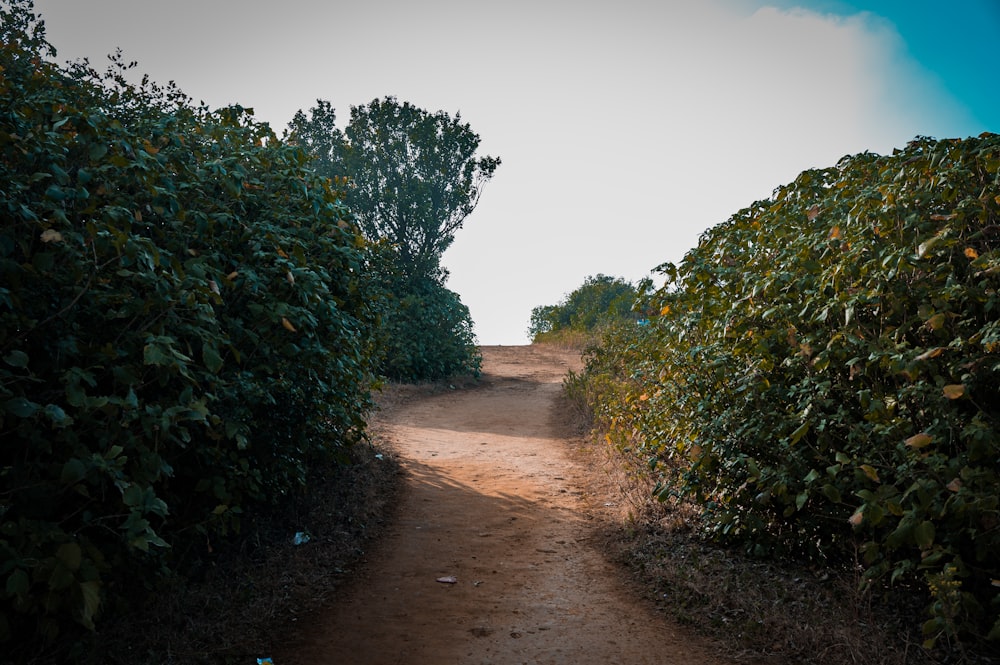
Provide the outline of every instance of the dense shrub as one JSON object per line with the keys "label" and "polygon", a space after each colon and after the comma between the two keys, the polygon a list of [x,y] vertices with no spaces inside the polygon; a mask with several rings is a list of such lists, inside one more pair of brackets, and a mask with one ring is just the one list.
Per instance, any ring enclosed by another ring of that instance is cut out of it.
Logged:
{"label": "dense shrub", "polygon": [[50,638],[73,621],[92,629],[100,611],[126,587],[174,567],[185,552],[210,550],[212,541],[238,529],[257,503],[270,502],[302,485],[310,463],[331,459],[362,434],[371,374],[369,335],[378,304],[366,290],[361,239],[330,183],[311,174],[304,151],[283,144],[239,106],[213,112],[193,106],[176,90],[150,84],[128,85],[120,60],[103,76],[83,64],[58,68],[45,59],[52,54],[27,3],[13,2],[4,9],[0,58],[0,454],[0,641],[40,633]]}
{"label": "dense shrub", "polygon": [[559,304],[539,306],[532,309],[528,332],[534,342],[541,342],[570,337],[575,332],[587,337],[598,336],[608,328],[624,321],[633,322],[640,317],[633,310],[637,297],[647,289],[648,284],[635,285],[625,279],[600,274],[587,277],[582,285],[566,295]]}
{"label": "dense shrub", "polygon": [[457,294],[444,287],[445,275],[425,276],[409,276],[399,270],[390,247],[381,243],[371,246],[372,277],[383,291],[383,305],[380,311],[379,344],[381,374],[394,381],[433,381],[456,375],[480,375],[481,355],[477,345],[470,313]]}
{"label": "dense shrub", "polygon": [[1000,435],[1000,297],[1000,136],[986,135],[966,140],[918,139],[888,157],[865,153],[845,158],[833,168],[810,171],[706,233],[680,264],[660,266],[667,282],[646,304],[657,313],[649,326],[618,330],[591,354],[583,381],[597,416],[621,445],[637,446],[660,478],[656,491],[662,499],[696,499],[704,508],[704,529],[723,541],[741,543],[756,554],[784,553],[836,566],[857,559],[868,588],[923,584],[930,614],[923,628],[929,645],[942,638],[963,642],[1000,639]]}

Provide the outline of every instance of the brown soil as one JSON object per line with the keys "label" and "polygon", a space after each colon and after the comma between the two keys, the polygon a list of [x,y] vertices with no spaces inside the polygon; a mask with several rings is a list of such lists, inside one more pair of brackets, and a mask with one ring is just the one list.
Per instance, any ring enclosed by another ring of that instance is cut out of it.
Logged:
{"label": "brown soil", "polygon": [[274,657],[275,665],[473,663],[628,663],[723,663],[713,648],[687,630],[674,625],[632,586],[627,573],[604,557],[599,525],[613,498],[600,496],[594,470],[576,451],[578,441],[558,398],[565,371],[579,366],[578,354],[547,347],[524,347],[484,347],[484,376],[477,384],[442,390],[404,389],[379,415],[375,428],[381,443],[399,457],[405,481],[396,518],[353,576],[322,613],[299,619],[296,633]]}

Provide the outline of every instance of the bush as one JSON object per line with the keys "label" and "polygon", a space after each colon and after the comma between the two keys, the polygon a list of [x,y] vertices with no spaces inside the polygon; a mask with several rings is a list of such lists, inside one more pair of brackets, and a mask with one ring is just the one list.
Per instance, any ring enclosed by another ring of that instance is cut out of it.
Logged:
{"label": "bush", "polygon": [[334,458],[362,434],[372,372],[369,339],[377,303],[362,280],[363,242],[329,181],[310,175],[303,151],[283,144],[239,106],[214,112],[191,106],[180,92],[148,83],[129,86],[119,57],[105,76],[82,64],[62,69],[44,60],[52,52],[26,2],[13,2],[4,13],[0,77],[0,401],[0,576],[0,640],[52,637],[75,622],[92,630],[99,613],[139,579],[152,580],[241,526],[256,504],[271,502],[301,486],[311,463]]}
{"label": "bush", "polygon": [[744,544],[750,553],[795,555],[830,565],[847,565],[857,556],[868,588],[924,584],[930,617],[922,627],[929,647],[942,638],[954,644],[1000,639],[1000,502],[996,490],[1000,477],[1000,326],[997,319],[1000,277],[1000,136],[987,135],[966,140],[917,139],[891,156],[862,154],[842,159],[836,167],[810,171],[709,231],[679,265],[660,266],[667,282],[645,305],[658,313],[648,326],[610,337],[589,358],[586,376],[595,414],[623,445],[638,445],[658,474],[660,499],[694,499],[704,507],[704,529],[722,541]]}
{"label": "bush", "polygon": [[637,286],[623,279],[599,274],[587,278],[582,285],[569,294],[557,305],[538,306],[532,309],[528,332],[534,342],[539,342],[573,338],[581,335],[588,338],[597,337],[607,328],[623,321],[633,322],[639,318],[632,310],[637,297],[647,289],[647,282]]}
{"label": "bush", "polygon": [[443,286],[444,276],[409,276],[399,269],[390,252],[381,244],[374,247],[375,262],[371,272],[383,290],[384,304],[380,318],[380,372],[389,379],[403,381],[434,381],[457,375],[479,375],[481,367],[481,354],[477,346],[470,313],[457,294]]}

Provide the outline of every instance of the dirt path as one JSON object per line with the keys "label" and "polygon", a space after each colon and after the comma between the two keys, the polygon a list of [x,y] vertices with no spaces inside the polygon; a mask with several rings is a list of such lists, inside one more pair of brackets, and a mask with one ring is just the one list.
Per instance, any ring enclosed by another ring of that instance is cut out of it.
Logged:
{"label": "dirt path", "polygon": [[366,565],[329,613],[303,626],[303,641],[289,654],[276,654],[274,663],[319,664],[611,664],[720,664],[697,640],[671,624],[627,589],[620,570],[603,559],[592,537],[584,492],[587,470],[573,460],[556,403],[562,377],[576,358],[553,350],[534,347],[485,347],[483,385],[411,399],[384,413],[382,429],[403,462],[406,483],[398,518]]}

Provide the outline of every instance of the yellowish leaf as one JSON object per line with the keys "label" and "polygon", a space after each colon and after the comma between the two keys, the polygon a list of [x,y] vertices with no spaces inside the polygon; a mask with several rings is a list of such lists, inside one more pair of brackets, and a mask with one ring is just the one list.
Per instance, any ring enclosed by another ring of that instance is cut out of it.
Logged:
{"label": "yellowish leaf", "polygon": [[649,395],[645,393],[643,393],[639,398],[640,401],[646,401],[649,399]]}
{"label": "yellowish leaf", "polygon": [[961,398],[965,393],[965,389],[963,384],[951,384],[944,386],[943,391],[944,396],[951,400]]}
{"label": "yellowish leaf", "polygon": [[855,526],[860,526],[863,520],[863,514],[860,510],[854,513],[849,519],[849,523]]}
{"label": "yellowish leaf", "polygon": [[946,350],[942,347],[936,347],[931,349],[930,349],[919,355],[916,359],[918,361],[922,361],[938,357]]}
{"label": "yellowish leaf", "polygon": [[134,217],[135,221],[139,222],[143,222],[143,217],[141,211],[139,210],[135,210],[134,213]]}
{"label": "yellowish leaf", "polygon": [[282,323],[283,327],[291,332],[297,332],[297,329],[290,323],[286,317],[282,317]]}
{"label": "yellowish leaf", "polygon": [[63,237],[61,233],[53,229],[47,229],[41,233],[40,238],[43,242],[47,243],[54,242],[63,242]]}
{"label": "yellowish leaf", "polygon": [[833,227],[830,232],[828,237],[832,240],[833,239],[837,239],[841,238],[841,231],[839,225]]}
{"label": "yellowish leaf", "polygon": [[279,246],[277,250],[278,255],[283,258],[288,258],[288,257],[287,253],[283,251]]}
{"label": "yellowish leaf", "polygon": [[971,247],[967,247],[964,251],[965,257],[971,260],[976,260],[979,256],[978,251]]}
{"label": "yellowish leaf", "polygon": [[227,279],[231,281],[236,279],[238,275],[238,271],[234,271],[227,275]]}
{"label": "yellowish leaf", "polygon": [[876,470],[872,466],[867,464],[863,464],[860,468],[865,474],[868,478],[875,482],[880,482],[880,480]]}
{"label": "yellowish leaf", "polygon": [[670,313],[670,307],[669,305],[665,305],[661,308],[660,315],[664,316]]}
{"label": "yellowish leaf", "polygon": [[956,216],[953,212],[953,214],[944,215],[938,214],[934,214],[930,216],[930,219],[934,221],[949,221],[955,218]]}
{"label": "yellowish leaf", "polygon": [[905,444],[909,447],[916,449],[924,448],[933,442],[933,437],[925,433],[920,433],[906,439]]}
{"label": "yellowish leaf", "polygon": [[147,139],[143,139],[143,147],[146,152],[152,155],[158,154],[159,149],[153,146],[151,142]]}
{"label": "yellowish leaf", "polygon": [[925,325],[931,330],[935,331],[941,329],[945,323],[946,315],[943,313],[936,314],[926,321]]}

